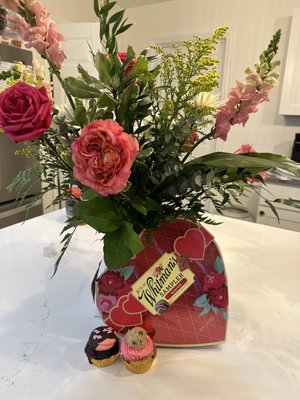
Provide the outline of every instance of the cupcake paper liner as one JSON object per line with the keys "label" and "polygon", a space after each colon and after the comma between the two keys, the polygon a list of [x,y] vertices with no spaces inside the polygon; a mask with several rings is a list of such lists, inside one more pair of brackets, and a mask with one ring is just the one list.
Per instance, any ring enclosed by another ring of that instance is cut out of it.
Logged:
{"label": "cupcake paper liner", "polygon": [[120,354],[121,353],[117,353],[108,358],[102,359],[104,360],[100,360],[92,358],[91,358],[90,362],[95,366],[100,368],[109,366],[110,365],[114,363],[118,358]]}
{"label": "cupcake paper liner", "polygon": [[156,349],[154,345],[153,351],[146,357],[140,360],[132,361],[125,360],[123,356],[122,358],[123,360],[126,368],[131,372],[136,373],[136,374],[143,373],[149,370],[156,356]]}

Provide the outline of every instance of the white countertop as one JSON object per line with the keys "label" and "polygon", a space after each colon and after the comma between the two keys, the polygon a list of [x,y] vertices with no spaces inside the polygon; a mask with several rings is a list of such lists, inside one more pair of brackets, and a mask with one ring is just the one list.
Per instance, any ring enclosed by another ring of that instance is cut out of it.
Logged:
{"label": "white countertop", "polygon": [[102,324],[101,320],[95,317],[95,310],[90,291],[90,284],[101,256],[101,242],[90,226],[80,226],[56,276],[50,280],[55,257],[52,250],[59,249],[59,233],[63,226],[65,209],[27,221],[24,225],[16,225],[0,230],[1,277],[0,284],[0,400],[69,400],[104,399],[139,400],[157,399],[252,400],[300,399],[300,233],[280,229],[227,218],[223,225],[207,227],[215,236],[223,254],[229,282],[230,303],[227,342],[221,346],[202,348],[178,349],[159,348],[156,362],[150,371],[142,375],[134,375],[127,371],[120,361],[104,369],[97,369],[89,364],[84,353],[84,347],[92,329]]}

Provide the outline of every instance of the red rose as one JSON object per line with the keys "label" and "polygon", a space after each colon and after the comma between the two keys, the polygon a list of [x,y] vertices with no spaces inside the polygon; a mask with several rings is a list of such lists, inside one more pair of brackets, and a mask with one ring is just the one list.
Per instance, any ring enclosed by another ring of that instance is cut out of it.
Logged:
{"label": "red rose", "polygon": [[224,274],[219,274],[215,272],[210,272],[212,273],[207,274],[204,276],[203,289],[204,292],[208,292],[211,289],[216,289],[220,288],[226,284],[226,280]]}
{"label": "red rose", "polygon": [[228,291],[227,287],[223,286],[221,287],[222,288],[212,289],[208,292],[207,297],[209,301],[209,303],[213,305],[218,308],[220,308],[224,307],[228,305]]}
{"label": "red rose", "polygon": [[137,140],[131,135],[124,132],[122,127],[115,121],[109,119],[107,120],[97,120],[86,125],[83,129],[79,138],[74,141],[72,145],[72,156],[74,164],[74,177],[80,182],[90,187],[104,196],[121,192],[125,187],[131,172],[131,167],[139,151],[139,146]]}
{"label": "red rose", "polygon": [[[126,70],[125,71],[125,77],[127,77],[130,73],[132,69],[132,67],[136,64],[136,60],[134,58],[130,63]],[[127,53],[125,52],[118,52],[118,55],[122,63],[124,64],[124,61],[125,63],[127,57]]]}
{"label": "red rose", "polygon": [[199,138],[199,134],[196,132],[191,132],[188,136],[184,142],[182,147],[182,151],[187,152],[191,151],[194,145]]}
{"label": "red rose", "polygon": [[45,86],[38,89],[25,83],[18,83],[0,93],[0,125],[7,136],[14,142],[20,142],[26,140],[32,140],[40,138],[46,130],[50,127],[52,107],[46,91]]}
{"label": "red rose", "polygon": [[130,291],[130,287],[127,283],[124,278],[119,272],[115,271],[108,271],[103,273],[103,275],[99,278],[98,283],[99,294],[110,295],[116,296],[123,295],[126,290],[126,294]]}

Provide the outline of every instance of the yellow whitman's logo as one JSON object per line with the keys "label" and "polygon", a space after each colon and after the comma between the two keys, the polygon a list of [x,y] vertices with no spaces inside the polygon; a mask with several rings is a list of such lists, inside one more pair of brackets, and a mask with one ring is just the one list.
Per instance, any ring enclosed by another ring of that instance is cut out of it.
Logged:
{"label": "yellow whitman's logo", "polygon": [[165,253],[132,285],[132,295],[147,308],[153,315],[158,314],[160,315],[164,313],[174,301],[186,291],[194,282],[194,273],[188,268],[182,271],[180,269],[175,254],[171,253]]}

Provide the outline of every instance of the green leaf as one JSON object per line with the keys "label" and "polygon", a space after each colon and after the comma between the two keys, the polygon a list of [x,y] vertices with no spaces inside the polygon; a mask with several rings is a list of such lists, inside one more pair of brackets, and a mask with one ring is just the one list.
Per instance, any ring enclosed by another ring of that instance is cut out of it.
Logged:
{"label": "green leaf", "polygon": [[217,256],[214,262],[214,267],[217,273],[218,272],[220,275],[224,270],[224,264],[221,258],[220,257],[219,255],[218,258]]}
{"label": "green leaf", "polygon": [[148,62],[146,57],[141,55],[137,58],[136,63],[131,70],[129,75],[128,76],[125,80],[127,82],[135,78],[137,78],[147,73],[148,71]]}
{"label": "green leaf", "polygon": [[90,188],[85,191],[84,192],[82,196],[82,199],[88,201],[86,200],[91,200],[97,197],[99,197],[99,193],[94,190]]}
{"label": "green leaf", "polygon": [[119,11],[111,16],[108,21],[108,24],[110,24],[122,19],[124,15],[125,11],[126,10],[123,10]]}
{"label": "green leaf", "polygon": [[123,22],[122,19],[117,20],[114,24],[112,30],[112,36],[116,36],[116,31],[117,31],[119,27],[123,27],[125,24],[128,18],[126,18]]}
{"label": "green leaf", "polygon": [[117,36],[118,35],[125,32],[126,31],[133,25],[131,22],[130,24],[122,25],[118,30],[115,35]]}
{"label": "green leaf", "polygon": [[229,320],[228,319],[228,315],[227,312],[223,311],[222,312],[222,316],[225,321]]}
{"label": "green leaf", "polygon": [[124,277],[125,281],[126,280],[131,276],[134,271],[135,266],[127,266],[123,268],[122,269],[120,274]]}
{"label": "green leaf", "polygon": [[82,105],[78,105],[80,106],[77,106],[74,112],[75,116],[75,121],[82,127],[86,125],[87,123],[87,112],[84,106]]}
{"label": "green leaf", "polygon": [[127,247],[124,240],[124,235],[125,227],[123,227],[114,232],[109,233],[105,234],[104,239],[104,257],[105,263],[108,269],[116,269],[121,268],[131,259],[132,255],[131,251]]}
{"label": "green leaf", "polygon": [[104,93],[100,98],[97,103],[98,107],[103,108],[107,107],[111,110],[113,110],[116,108],[117,104],[117,102],[111,97],[106,93]]}
{"label": "green leaf", "polygon": [[153,155],[154,149],[151,147],[149,147],[140,151],[137,158],[139,159],[143,159],[148,158],[152,153]]}
{"label": "green leaf", "polygon": [[80,216],[84,221],[95,229],[99,232],[106,233],[116,231],[122,224],[121,220],[120,220],[116,211],[115,205],[110,199],[106,198],[102,198],[98,197],[88,201],[82,201],[78,203],[78,207]]}
{"label": "green leaf", "polygon": [[143,249],[142,243],[139,237],[133,229],[132,223],[125,222],[123,226],[114,232],[108,233],[104,236],[104,246],[105,262],[109,270],[123,267],[132,257],[134,255]]}
{"label": "green leaf", "polygon": [[280,223],[280,220],[279,215],[274,205],[269,200],[265,199],[265,203],[269,206],[272,212],[273,212],[277,219],[278,223]]}
{"label": "green leaf", "polygon": [[97,16],[101,15],[99,13],[99,0],[94,0],[94,11]]}
{"label": "green leaf", "polygon": [[100,80],[92,76],[79,64],[77,68],[79,73],[80,73],[83,79],[86,83],[90,85],[90,84],[100,87],[98,88],[103,88],[105,87],[101,82]]}
{"label": "green leaf", "polygon": [[203,309],[199,315],[199,316],[203,316],[210,312],[211,308],[210,304],[206,304]]}
{"label": "green leaf", "polygon": [[205,306],[208,302],[207,295],[205,294],[199,297],[194,301],[193,305],[197,307],[201,307]]}
{"label": "green leaf", "polygon": [[116,37],[112,36],[107,42],[108,53],[112,54],[116,51],[117,47],[117,44]]}
{"label": "green leaf", "polygon": [[146,124],[148,125],[141,126],[140,128],[136,129],[134,133],[137,135],[147,130],[151,127],[151,124]]}
{"label": "green leaf", "polygon": [[156,201],[153,199],[148,197],[134,196],[133,196],[131,200],[132,202],[137,203],[143,206],[148,210],[155,211],[160,211],[162,208],[161,204]]}
{"label": "green leaf", "polygon": [[290,198],[286,199],[282,198],[278,198],[273,201],[273,202],[286,205],[292,207],[300,209],[300,201],[298,200],[292,199]]}
{"label": "green leaf", "polygon": [[[117,2],[115,1],[113,2],[111,2],[107,4],[102,7],[101,8],[99,13],[97,14],[97,11],[96,14],[97,16],[108,13],[114,6]],[[94,0],[96,1],[98,0]]]}
{"label": "green leaf", "polygon": [[145,207],[137,203],[131,202],[131,204],[133,207],[134,208],[144,215],[147,215],[148,211]]}
{"label": "green leaf", "polygon": [[128,248],[132,253],[132,255],[134,255],[141,251],[144,247],[139,236],[133,229],[133,225],[129,222],[125,222],[125,229],[126,227],[125,234],[125,242]]}
{"label": "green leaf", "polygon": [[125,121],[128,117],[129,111],[129,109],[131,105],[136,99],[138,95],[139,88],[137,84],[132,84],[127,87],[126,90],[124,90],[120,96],[120,112],[121,116]]}
{"label": "green leaf", "polygon": [[219,311],[219,309],[213,305],[211,305],[211,309],[214,313],[215,314],[217,315]]}
{"label": "green leaf", "polygon": [[216,152],[196,158],[186,164],[187,168],[195,167],[197,165],[205,165],[212,168],[231,169],[236,171],[241,168],[252,174],[258,173],[270,169],[274,167],[278,167],[293,173],[296,176],[300,177],[300,165],[286,157],[281,155],[269,153],[258,153],[236,154],[220,152]]}
{"label": "green leaf", "polygon": [[126,57],[126,59],[123,65],[124,70],[126,70],[132,61],[135,57],[135,52],[132,46],[129,45],[127,48]]}
{"label": "green leaf", "polygon": [[62,244],[63,242],[63,246],[60,251],[60,254],[56,261],[54,265],[54,270],[52,275],[51,277],[52,279],[57,272],[57,271],[62,258],[64,255],[69,245],[78,226],[80,222],[81,221],[75,218],[67,221],[67,223],[61,232],[60,235],[64,234],[68,230],[73,228],[73,231],[70,233],[66,233],[61,241]]}
{"label": "green leaf", "polygon": [[97,70],[99,74],[99,77],[104,84],[109,85],[111,84],[112,77],[110,71],[110,67],[111,67],[110,63],[109,58],[104,56],[99,50],[96,55],[95,64]]}
{"label": "green leaf", "polygon": [[65,79],[64,78],[63,85],[64,89],[70,94],[74,97],[83,98],[87,98],[87,99],[100,97],[101,96],[101,92],[97,89],[93,87],[88,85],[81,80],[73,77],[69,77]]}

